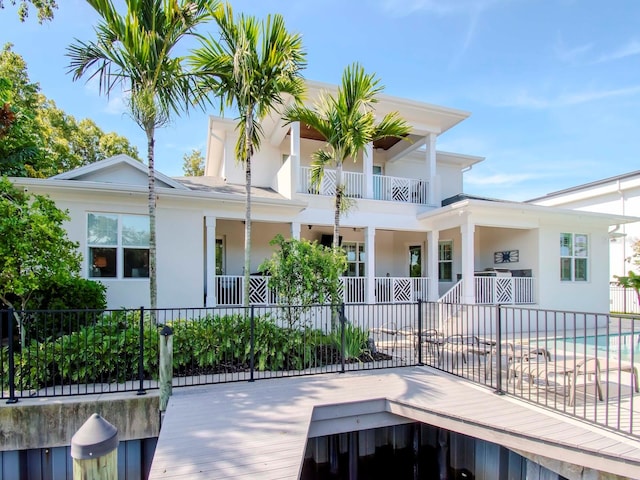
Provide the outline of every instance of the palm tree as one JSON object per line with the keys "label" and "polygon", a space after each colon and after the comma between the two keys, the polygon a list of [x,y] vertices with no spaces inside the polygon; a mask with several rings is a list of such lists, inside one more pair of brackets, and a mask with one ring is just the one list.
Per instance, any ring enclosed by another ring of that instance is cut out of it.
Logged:
{"label": "palm tree", "polygon": [[98,78],[100,92],[109,96],[116,87],[121,88],[129,95],[129,107],[132,118],[145,132],[147,139],[148,174],[149,252],[150,304],[153,310],[157,305],[156,250],[156,202],[154,156],[154,138],[156,129],[167,124],[173,114],[187,108],[191,99],[196,96],[194,79],[183,66],[184,57],[173,55],[173,51],[182,39],[194,34],[194,29],[211,18],[211,0],[126,0],[127,10],[123,16],[119,13],[111,0],[87,0],[100,16],[101,20],[96,28],[96,40],[89,42],[78,41],[69,47],[67,54],[70,58],[70,70],[75,81],[86,74]]}
{"label": "palm tree", "polygon": [[333,248],[337,248],[339,241],[340,215],[348,206],[344,198],[345,188],[342,182],[342,172],[343,164],[349,157],[355,161],[367,144],[386,137],[405,138],[410,132],[410,126],[395,112],[388,113],[377,123],[373,105],[378,101],[377,96],[384,88],[374,74],[366,74],[362,65],[355,63],[345,69],[340,86],[335,97],[325,92],[321,94],[313,109],[296,105],[287,108],[284,114],[286,121],[291,122],[298,121],[316,130],[326,140],[326,146],[313,153],[312,174],[312,184],[319,186],[323,178],[325,166],[331,165],[335,167],[336,173]]}
{"label": "palm tree", "polygon": [[251,244],[251,160],[255,151],[259,149],[263,134],[260,122],[273,110],[285,104],[288,95],[298,102],[304,91],[304,83],[300,73],[306,64],[306,55],[302,47],[302,40],[300,34],[290,34],[286,29],[282,15],[269,15],[262,23],[256,17],[241,15],[234,20],[232,7],[228,4],[215,9],[214,16],[220,31],[220,39],[216,40],[211,36],[202,40],[201,46],[192,53],[191,61],[198,78],[202,79],[201,88],[209,91],[221,99],[221,111],[225,107],[236,108],[238,112],[237,125],[239,136],[235,149],[236,159],[245,166],[246,196],[244,279],[244,306],[249,305]]}

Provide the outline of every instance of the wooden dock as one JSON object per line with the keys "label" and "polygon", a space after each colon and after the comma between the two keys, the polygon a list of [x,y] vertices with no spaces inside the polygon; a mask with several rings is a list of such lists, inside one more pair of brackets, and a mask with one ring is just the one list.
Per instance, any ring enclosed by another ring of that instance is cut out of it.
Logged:
{"label": "wooden dock", "polygon": [[640,441],[541,408],[509,396],[496,395],[489,389],[427,367],[401,368],[242,382],[174,389],[165,416],[149,476],[150,480],[169,479],[299,479],[308,437],[387,426],[395,419],[418,421],[502,445],[509,449],[631,478],[640,478]]}

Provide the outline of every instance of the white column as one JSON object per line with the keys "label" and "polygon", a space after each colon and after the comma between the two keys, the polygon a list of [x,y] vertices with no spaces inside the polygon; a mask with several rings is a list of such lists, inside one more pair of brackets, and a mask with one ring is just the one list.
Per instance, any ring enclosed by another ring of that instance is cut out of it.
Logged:
{"label": "white column", "polygon": [[371,199],[373,198],[373,189],[374,191],[373,182],[373,143],[368,143],[365,147],[363,153],[363,161],[364,187],[365,189],[364,194],[364,198]]}
{"label": "white column", "polygon": [[294,195],[298,192],[300,180],[300,122],[293,122],[290,126],[290,145],[291,167],[291,194]]}
{"label": "white column", "polygon": [[468,220],[467,222],[460,227],[461,231],[462,251],[462,273],[463,283],[462,302],[466,304],[475,304],[475,289],[474,266],[475,255],[474,248],[474,241],[475,225]]}
{"label": "white column", "polygon": [[292,222],[291,225],[291,238],[296,240],[300,240],[301,232],[301,224],[298,222]]}
{"label": "white column", "polygon": [[375,292],[375,227],[367,227],[365,231],[366,240],[365,238],[366,266],[366,299],[367,303],[372,304],[376,303]]}
{"label": "white column", "polygon": [[212,307],[217,305],[216,290],[215,286],[216,284],[216,217],[210,216],[205,216],[206,236],[206,265],[204,278],[206,291],[206,307]]}
{"label": "white column", "polygon": [[427,232],[427,265],[428,287],[428,296],[427,300],[431,302],[436,302],[439,298],[439,251],[438,247],[439,239],[439,231],[436,230]]}
{"label": "white column", "polygon": [[436,191],[437,191],[435,178],[437,173],[436,170],[436,134],[431,133],[426,136],[425,147],[425,161],[429,184],[429,205],[436,205],[439,199],[436,198]]}

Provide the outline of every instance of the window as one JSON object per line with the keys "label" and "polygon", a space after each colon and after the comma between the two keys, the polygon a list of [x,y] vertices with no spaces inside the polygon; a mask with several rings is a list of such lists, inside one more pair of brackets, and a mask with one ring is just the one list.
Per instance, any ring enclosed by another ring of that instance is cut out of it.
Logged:
{"label": "window", "polygon": [[409,277],[422,277],[422,247],[419,245],[409,246]]}
{"label": "window", "polygon": [[587,281],[588,277],[587,266],[588,268],[588,236],[584,234],[560,233],[560,273],[561,281]]}
{"label": "window", "polygon": [[453,241],[441,241],[438,245],[438,257],[439,255],[438,264],[439,270],[438,277],[439,281],[445,281],[450,282],[453,278],[452,272],[453,260]]}
{"label": "window", "polygon": [[149,277],[149,221],[147,216],[94,213],[88,213],[87,240],[89,252],[89,277],[126,278]]}
{"label": "window", "polygon": [[355,277],[365,277],[365,247],[364,243],[358,242],[345,242],[342,244],[347,256],[347,269],[344,276]]}

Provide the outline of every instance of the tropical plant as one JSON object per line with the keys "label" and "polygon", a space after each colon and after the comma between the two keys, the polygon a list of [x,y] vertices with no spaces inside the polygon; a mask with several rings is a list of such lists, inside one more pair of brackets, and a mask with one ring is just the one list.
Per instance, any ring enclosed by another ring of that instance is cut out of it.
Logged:
{"label": "tropical plant", "polygon": [[388,113],[377,123],[374,107],[378,100],[377,96],[384,89],[375,75],[366,73],[361,65],[354,63],[345,69],[336,96],[323,92],[313,108],[296,105],[291,106],[284,111],[284,118],[289,122],[300,122],[317,131],[326,142],[326,146],[313,153],[312,174],[312,184],[316,187],[320,186],[326,166],[336,167],[333,246],[338,248],[339,240],[340,215],[345,211],[345,187],[342,182],[342,171],[344,162],[350,158],[355,162],[368,143],[387,137],[404,138],[410,133],[410,126],[395,112]]}
{"label": "tropical plant", "polygon": [[228,4],[215,9],[214,16],[220,31],[220,41],[211,36],[202,39],[202,44],[192,53],[191,62],[201,83],[202,89],[213,94],[221,100],[220,108],[223,112],[225,107],[236,108],[238,113],[237,130],[239,134],[235,149],[237,161],[244,165],[246,194],[244,280],[244,305],[249,303],[251,243],[251,161],[255,151],[259,150],[263,134],[260,122],[276,108],[284,104],[288,94],[297,102],[305,89],[300,71],[304,68],[306,55],[302,48],[302,37],[298,34],[291,34],[286,29],[284,19],[281,15],[269,15],[262,23],[256,17],[241,15],[234,19],[232,7]]}
{"label": "tropical plant", "polygon": [[279,233],[269,244],[280,248],[273,252],[272,258],[263,262],[259,269],[269,276],[269,287],[277,293],[277,303],[283,306],[282,311],[289,328],[295,327],[302,314],[307,311],[315,304],[326,304],[337,298],[340,291],[340,276],[345,270],[347,265],[345,253],[341,251],[334,255],[331,249],[324,247],[316,242],[310,242],[306,240],[286,239]]}
{"label": "tropical plant", "polygon": [[640,304],[640,274],[636,274],[634,271],[629,271],[627,276],[619,276],[615,275],[614,278],[616,278],[618,286],[620,286],[633,289],[636,293],[639,306]]}
{"label": "tropical plant", "polygon": [[88,73],[90,79],[97,77],[101,94],[111,95],[120,86],[129,96],[129,108],[132,119],[145,131],[147,139],[148,187],[148,205],[150,229],[149,252],[150,304],[154,309],[157,304],[156,249],[156,201],[154,155],[155,129],[167,124],[173,114],[188,108],[192,99],[201,97],[195,95],[193,78],[183,66],[183,57],[174,54],[181,40],[195,33],[195,27],[211,19],[211,10],[216,4],[210,0],[126,0],[126,14],[120,14],[111,0],[86,0],[102,18],[96,29],[97,40],[90,42],[78,41],[67,49],[74,81]]}

